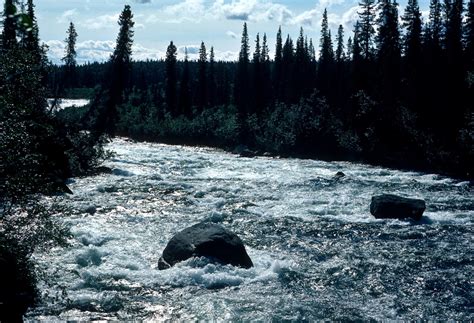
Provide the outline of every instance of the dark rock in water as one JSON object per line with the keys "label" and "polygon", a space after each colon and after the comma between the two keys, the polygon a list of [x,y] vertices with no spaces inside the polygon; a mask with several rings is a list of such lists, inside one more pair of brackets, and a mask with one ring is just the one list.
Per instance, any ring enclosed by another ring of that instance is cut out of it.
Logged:
{"label": "dark rock in water", "polygon": [[90,215],[94,215],[97,211],[97,208],[93,205],[89,205],[91,206],[87,206],[84,210],[84,212],[90,214]]}
{"label": "dark rock in water", "polygon": [[335,175],[334,177],[338,179],[346,176],[343,172],[339,171],[335,174]]}
{"label": "dark rock in water", "polygon": [[255,152],[251,150],[246,146],[244,145],[238,145],[233,151],[233,153],[238,155],[241,157],[246,157],[251,158],[256,156],[256,152]]}
{"label": "dark rock in water", "polygon": [[113,172],[114,171],[110,168],[105,166],[101,166],[96,168],[95,168],[93,172],[95,174],[112,174]]}
{"label": "dark rock in water", "polygon": [[415,220],[420,220],[426,208],[426,204],[425,201],[418,199],[411,199],[389,194],[382,194],[384,195],[376,196],[372,197],[372,201],[370,207],[370,212],[375,218],[384,219],[386,218],[401,219],[411,218]]}
{"label": "dark rock in water", "polygon": [[253,263],[247,253],[244,245],[241,239],[235,234],[218,225],[211,223],[200,223],[183,230],[175,235],[168,243],[158,264],[158,268],[161,270],[167,269],[182,261],[186,260],[193,257],[207,257],[218,261],[222,263],[245,268],[249,268],[253,267]]}

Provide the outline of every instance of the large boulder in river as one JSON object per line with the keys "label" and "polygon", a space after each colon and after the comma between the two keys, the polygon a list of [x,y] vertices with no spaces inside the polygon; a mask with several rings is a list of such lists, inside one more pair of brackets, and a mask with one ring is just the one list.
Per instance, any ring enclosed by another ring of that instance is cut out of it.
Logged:
{"label": "large boulder in river", "polygon": [[384,195],[376,196],[372,197],[372,201],[370,207],[370,211],[372,215],[376,218],[383,219],[389,218],[398,219],[402,219],[411,218],[415,220],[420,220],[426,208],[426,204],[425,201],[418,199],[411,199],[389,194],[382,194]]}
{"label": "large boulder in river", "polygon": [[253,263],[247,253],[244,245],[241,239],[235,234],[218,225],[210,223],[200,223],[183,230],[175,235],[168,243],[158,264],[158,268],[161,270],[167,269],[173,266],[177,263],[193,257],[208,257],[221,263],[246,268],[253,267]]}

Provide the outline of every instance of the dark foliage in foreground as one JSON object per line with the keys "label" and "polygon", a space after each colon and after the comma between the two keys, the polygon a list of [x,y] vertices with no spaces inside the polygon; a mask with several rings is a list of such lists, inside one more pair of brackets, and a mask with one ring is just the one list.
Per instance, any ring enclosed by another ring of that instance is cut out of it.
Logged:
{"label": "dark foliage in foreground", "polygon": [[55,219],[57,214],[65,214],[66,210],[52,203],[45,202],[41,194],[50,195],[69,191],[64,181],[71,176],[85,174],[93,170],[105,155],[101,139],[96,139],[74,126],[66,124],[56,117],[46,100],[45,78],[49,67],[46,58],[45,49],[39,45],[38,30],[34,13],[33,1],[29,0],[25,12],[19,12],[12,1],[6,0],[3,13],[3,29],[0,46],[0,321],[16,321],[21,320],[22,315],[37,299],[35,264],[29,258],[36,248],[46,248],[66,242],[67,230]]}

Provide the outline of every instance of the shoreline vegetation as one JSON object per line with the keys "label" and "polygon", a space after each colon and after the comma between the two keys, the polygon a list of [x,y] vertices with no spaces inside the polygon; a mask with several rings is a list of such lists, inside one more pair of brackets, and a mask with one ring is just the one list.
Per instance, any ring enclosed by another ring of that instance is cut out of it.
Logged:
{"label": "shoreline vegetation", "polygon": [[[38,27],[35,15],[35,7],[32,0],[25,1],[25,6],[20,10],[14,0],[5,0],[2,13],[2,31],[0,39],[0,322],[20,322],[26,310],[41,301],[37,286],[42,274],[31,256],[37,250],[67,245],[69,233],[63,222],[58,219],[57,214],[66,215],[71,211],[54,202],[54,195],[71,193],[66,184],[66,180],[71,177],[89,174],[108,156],[103,147],[105,137],[99,134],[92,136],[71,125],[67,125],[57,118],[48,107],[46,81],[50,66],[46,54],[46,47],[40,44]],[[46,201],[45,196],[52,197]]]}

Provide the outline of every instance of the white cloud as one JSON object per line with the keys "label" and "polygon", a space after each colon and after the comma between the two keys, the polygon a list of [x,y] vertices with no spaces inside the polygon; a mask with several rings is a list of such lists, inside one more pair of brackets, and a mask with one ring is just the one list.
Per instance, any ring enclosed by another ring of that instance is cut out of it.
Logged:
{"label": "white cloud", "polygon": [[117,23],[119,16],[118,12],[117,14],[103,15],[91,18],[85,20],[80,23],[81,26],[87,29],[94,30],[98,30],[106,28],[117,28]]}
{"label": "white cloud", "polygon": [[[77,44],[76,48],[77,52],[77,62],[81,64],[98,61],[99,62],[103,62],[108,60],[113,52],[115,47],[115,42],[111,40],[107,41],[86,40]],[[133,59],[136,61],[164,59],[166,54],[163,50],[152,48],[148,48],[138,43],[133,45]],[[50,60],[56,64],[61,64],[61,59],[64,55],[65,47],[65,42],[58,40],[53,40],[46,42],[49,48],[48,55]],[[178,47],[178,59],[184,59],[185,53],[184,48],[188,48],[188,55],[190,60],[197,60],[199,56],[199,51],[200,45],[192,45]],[[231,51],[222,51],[216,50],[215,53],[216,60],[231,61],[237,59],[239,53]]]}
{"label": "white cloud", "polygon": [[236,35],[236,33],[231,31],[227,31],[226,34],[228,36],[234,39],[237,39],[239,37],[237,33]]}
{"label": "white cloud", "polygon": [[73,17],[77,16],[77,9],[73,8],[75,9],[68,10],[64,12],[57,18],[57,22],[60,23],[67,23],[71,21]]}
{"label": "white cloud", "polygon": [[275,3],[270,0],[233,0],[227,3],[223,0],[216,0],[212,2],[203,0],[185,0],[177,4],[166,6],[160,11],[149,15],[145,21],[153,23],[162,21],[170,23],[195,22],[200,22],[205,19],[210,20],[238,20],[255,22],[270,21],[275,21],[281,24],[287,24],[295,14],[284,5]]}
{"label": "white cloud", "polygon": [[[180,23],[184,21],[191,21],[195,22],[198,21],[205,16],[206,8],[203,0],[186,0],[182,2],[175,5],[168,6],[163,9],[163,12],[166,17],[166,21],[172,23]],[[149,18],[149,20],[153,21],[153,18]],[[154,16],[156,20],[158,16]]]}
{"label": "white cloud", "polygon": [[[88,62],[101,61],[106,61],[110,56],[113,52],[115,45],[115,41],[102,41],[89,40],[77,43],[76,47],[77,55],[77,60],[79,64]],[[49,58],[52,62],[57,64],[61,63],[61,59],[64,55],[65,47],[65,43],[61,41],[57,40],[52,40],[45,43],[49,46],[48,54]]]}

